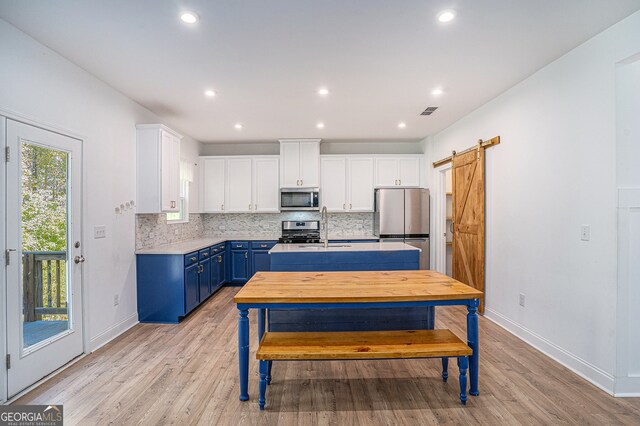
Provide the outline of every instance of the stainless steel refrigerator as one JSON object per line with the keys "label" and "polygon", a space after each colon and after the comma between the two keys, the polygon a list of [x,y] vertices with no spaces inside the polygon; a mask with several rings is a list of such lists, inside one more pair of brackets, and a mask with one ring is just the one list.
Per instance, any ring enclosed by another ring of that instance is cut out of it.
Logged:
{"label": "stainless steel refrigerator", "polygon": [[412,189],[384,188],[375,190],[374,234],[382,241],[401,241],[421,249],[420,262],[420,269],[429,269],[429,226],[430,222],[429,209],[430,205],[429,190],[416,188]]}

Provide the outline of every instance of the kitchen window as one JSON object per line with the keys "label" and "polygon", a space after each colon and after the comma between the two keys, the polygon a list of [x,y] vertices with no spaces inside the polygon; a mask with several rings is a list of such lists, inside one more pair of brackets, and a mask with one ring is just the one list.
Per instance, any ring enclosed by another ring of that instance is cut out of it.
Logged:
{"label": "kitchen window", "polygon": [[190,184],[193,180],[193,168],[192,163],[185,161],[181,161],[180,170],[180,187],[179,210],[178,212],[167,213],[167,224],[184,223],[189,222],[189,188]]}

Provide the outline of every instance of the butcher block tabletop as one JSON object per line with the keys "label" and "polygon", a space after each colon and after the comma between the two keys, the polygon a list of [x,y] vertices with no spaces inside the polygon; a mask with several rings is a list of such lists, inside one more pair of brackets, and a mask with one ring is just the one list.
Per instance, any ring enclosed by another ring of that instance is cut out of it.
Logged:
{"label": "butcher block tabletop", "polygon": [[438,272],[426,270],[401,271],[360,271],[338,272],[257,272],[234,297],[235,304],[276,303],[348,303],[403,302],[476,299],[482,297],[482,292]]}

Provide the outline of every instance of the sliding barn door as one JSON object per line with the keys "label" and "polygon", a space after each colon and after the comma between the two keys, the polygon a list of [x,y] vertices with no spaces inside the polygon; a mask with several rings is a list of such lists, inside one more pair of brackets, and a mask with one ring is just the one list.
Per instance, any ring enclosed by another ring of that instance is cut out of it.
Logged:
{"label": "sliding barn door", "polygon": [[[452,200],[453,214],[453,231],[452,270],[454,278],[484,293],[485,280],[485,201],[484,156],[484,149],[480,148],[453,156],[452,163],[452,172],[453,194]],[[479,312],[484,313],[484,294],[480,302]]]}

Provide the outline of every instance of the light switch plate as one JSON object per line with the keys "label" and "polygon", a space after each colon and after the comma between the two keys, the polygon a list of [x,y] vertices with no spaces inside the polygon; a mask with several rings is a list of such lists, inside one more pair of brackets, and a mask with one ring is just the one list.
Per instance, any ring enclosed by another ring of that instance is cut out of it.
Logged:
{"label": "light switch plate", "polygon": [[590,241],[590,225],[582,225],[580,229],[581,229],[581,240],[584,241]]}
{"label": "light switch plate", "polygon": [[104,225],[97,225],[99,226],[94,226],[94,239],[106,238],[106,226]]}

